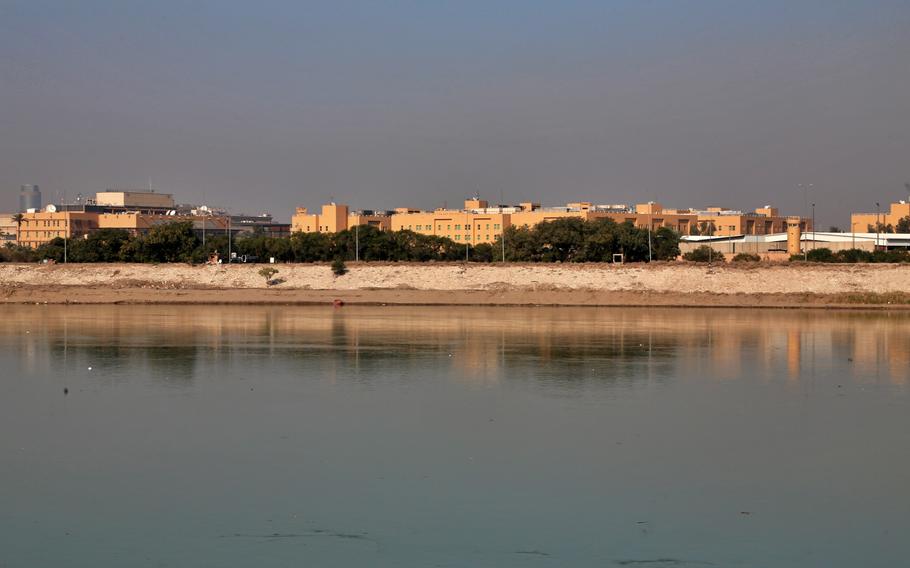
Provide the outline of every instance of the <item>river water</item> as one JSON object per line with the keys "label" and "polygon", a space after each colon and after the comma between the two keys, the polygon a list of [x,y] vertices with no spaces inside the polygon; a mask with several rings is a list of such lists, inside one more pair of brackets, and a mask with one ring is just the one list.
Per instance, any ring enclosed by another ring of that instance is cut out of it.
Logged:
{"label": "river water", "polygon": [[468,567],[583,566],[892,567],[910,564],[910,314],[776,310],[391,307],[17,306],[0,308],[0,567],[310,566]]}

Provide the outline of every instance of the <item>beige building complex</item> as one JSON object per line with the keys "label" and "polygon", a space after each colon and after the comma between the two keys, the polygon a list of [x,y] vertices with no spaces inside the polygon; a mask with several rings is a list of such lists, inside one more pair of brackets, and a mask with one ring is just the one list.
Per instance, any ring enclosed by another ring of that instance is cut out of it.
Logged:
{"label": "beige building complex", "polygon": [[135,212],[117,213],[79,212],[69,211],[25,213],[21,224],[18,229],[18,244],[32,248],[36,248],[56,238],[74,239],[86,237],[91,232],[102,229],[115,229],[124,230],[134,235],[145,233],[154,226],[180,221],[192,221],[196,230],[202,230],[204,224],[207,231],[224,231],[228,229],[228,223],[225,217],[182,215],[148,214]]}
{"label": "beige building complex", "polygon": [[619,223],[630,223],[639,228],[670,228],[683,235],[704,234],[719,235],[760,235],[786,232],[788,224],[797,223],[803,231],[812,231],[811,220],[780,215],[778,209],[769,206],[747,213],[714,207],[702,211],[689,209],[666,209],[658,203],[650,202],[630,207],[626,205],[596,205],[591,202],[572,202],[563,207],[541,207],[539,203],[525,202],[515,205],[490,205],[488,201],[475,197],[465,201],[463,210],[442,208],[431,211],[402,208],[380,214],[374,212],[350,213],[347,206],[332,203],[323,206],[321,214],[310,214],[306,208],[298,208],[292,220],[292,232],[320,232],[331,233],[349,229],[359,224],[373,225],[381,229],[394,231],[407,230],[421,234],[445,237],[457,242],[470,244],[493,243],[507,227],[532,227],[540,223],[565,218],[579,218],[585,220],[607,218]]}
{"label": "beige building complex", "polygon": [[172,195],[148,191],[109,191],[96,193],[96,198],[78,206],[61,206],[59,211],[56,206],[48,206],[45,210],[23,213],[20,223],[13,221],[9,227],[16,232],[16,241],[19,245],[36,248],[56,238],[76,239],[85,237],[93,231],[104,229],[122,229],[134,234],[147,232],[152,226],[178,221],[191,221],[197,230],[222,231],[229,229],[227,216],[176,214]]}

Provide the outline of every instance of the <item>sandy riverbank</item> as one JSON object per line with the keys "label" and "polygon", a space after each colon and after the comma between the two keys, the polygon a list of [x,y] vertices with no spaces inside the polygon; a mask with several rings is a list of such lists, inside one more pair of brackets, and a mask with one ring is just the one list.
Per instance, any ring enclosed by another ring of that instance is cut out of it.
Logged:
{"label": "sandy riverbank", "polygon": [[338,297],[347,303],[518,305],[609,305],[821,307],[884,305],[894,307],[907,301],[906,291],[910,291],[910,265],[794,265],[708,266],[677,263],[646,265],[501,265],[349,263],[349,274],[335,278],[326,264],[277,265],[276,285],[268,286],[258,272],[262,265],[203,266],[114,264],[68,265],[0,264],[0,302],[7,303],[327,303]]}

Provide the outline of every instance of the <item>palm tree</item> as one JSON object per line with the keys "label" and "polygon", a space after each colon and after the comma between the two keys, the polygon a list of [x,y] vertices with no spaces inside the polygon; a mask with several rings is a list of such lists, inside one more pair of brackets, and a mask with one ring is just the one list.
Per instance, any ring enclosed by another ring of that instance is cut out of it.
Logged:
{"label": "palm tree", "polygon": [[21,225],[25,218],[22,213],[17,213],[11,216],[11,220],[16,223],[17,228],[16,243],[17,245],[20,244],[20,239]]}

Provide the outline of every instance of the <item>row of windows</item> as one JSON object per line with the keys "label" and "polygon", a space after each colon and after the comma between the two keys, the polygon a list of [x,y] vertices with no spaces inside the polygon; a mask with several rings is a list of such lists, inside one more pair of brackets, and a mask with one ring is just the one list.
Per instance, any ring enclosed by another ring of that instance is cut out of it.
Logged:
{"label": "row of windows", "polygon": [[[420,231],[425,230],[427,231],[432,230],[432,225],[408,225],[406,229]],[[455,224],[454,226],[455,230],[462,230],[462,224]],[[464,230],[471,230],[472,224],[464,224]],[[500,224],[493,224],[493,230],[500,230]],[[478,223],[475,228],[481,231],[484,227]],[[451,231],[452,229],[452,225],[446,225],[446,230]],[[443,225],[437,225],[437,230],[443,230]],[[491,224],[487,223],[485,229],[490,230]]]}
{"label": "row of windows", "polygon": [[[485,235],[485,239],[481,239],[479,234],[477,240],[481,240],[490,241],[490,235]],[[470,235],[469,235],[464,235],[464,239],[463,240],[468,241],[472,240]],[[461,235],[455,235],[454,238],[455,241],[459,241],[463,239],[461,239]],[[497,236],[499,235],[494,235]]]}

